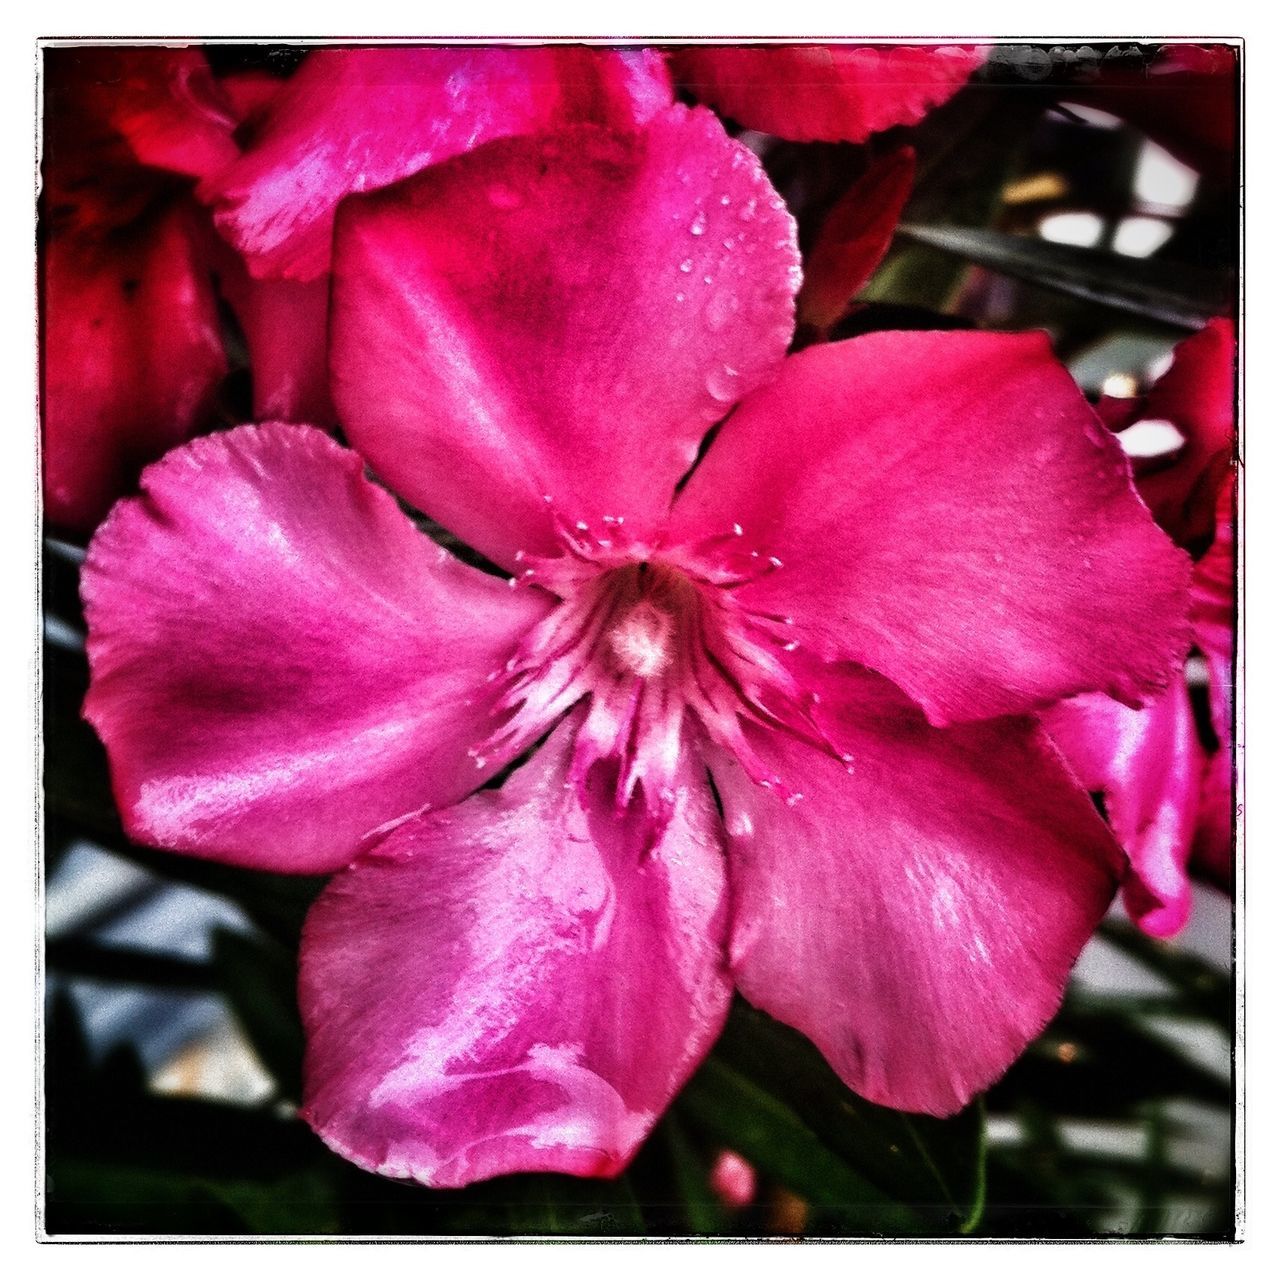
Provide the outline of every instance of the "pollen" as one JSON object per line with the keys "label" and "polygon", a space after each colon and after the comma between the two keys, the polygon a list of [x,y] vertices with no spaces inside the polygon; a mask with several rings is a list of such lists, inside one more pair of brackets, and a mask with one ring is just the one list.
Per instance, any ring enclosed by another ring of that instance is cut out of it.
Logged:
{"label": "pollen", "polygon": [[646,680],[658,676],[670,665],[673,655],[674,622],[670,614],[658,608],[648,601],[640,601],[631,607],[608,633],[608,642],[612,653],[623,669]]}

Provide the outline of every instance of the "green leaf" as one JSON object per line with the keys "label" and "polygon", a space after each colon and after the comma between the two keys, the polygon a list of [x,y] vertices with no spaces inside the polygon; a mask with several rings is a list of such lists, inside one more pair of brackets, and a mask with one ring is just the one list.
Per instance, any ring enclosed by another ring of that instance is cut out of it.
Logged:
{"label": "green leaf", "polygon": [[711,1162],[703,1157],[675,1112],[669,1112],[660,1123],[658,1131],[670,1154],[671,1174],[688,1230],[694,1234],[716,1235],[725,1233],[729,1228],[730,1216],[713,1192],[710,1185]]}
{"label": "green leaf", "polygon": [[916,244],[940,250],[1020,280],[1131,314],[1194,331],[1215,316],[1229,312],[1234,296],[1234,281],[1218,272],[1155,258],[1138,258],[979,228],[903,223],[898,230],[899,235]]}
{"label": "green leaf", "polygon": [[679,1114],[695,1127],[736,1150],[765,1175],[790,1189],[855,1233],[873,1235],[920,1235],[923,1223],[915,1211],[884,1193],[832,1150],[789,1107],[729,1065],[714,1056],[706,1061],[683,1091],[677,1103]]}

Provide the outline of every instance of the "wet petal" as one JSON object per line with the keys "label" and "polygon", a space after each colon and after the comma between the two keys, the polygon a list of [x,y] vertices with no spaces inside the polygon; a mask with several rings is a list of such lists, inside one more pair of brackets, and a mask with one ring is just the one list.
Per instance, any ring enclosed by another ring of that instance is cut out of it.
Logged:
{"label": "wet petal", "polygon": [[847,764],[781,734],[751,730],[753,744],[781,781],[771,789],[751,784],[734,761],[713,759],[712,772],[726,811],[733,909],[730,960],[738,987],[751,1002],[809,1036],[852,1089],[883,1106],[942,1115],[954,1112],[1001,1074],[1056,1011],[1071,967],[1112,896],[1122,861],[1104,825],[1034,724],[1012,719],[937,731],[884,680],[850,667],[824,681],[841,708],[822,702],[824,727]]}
{"label": "wet petal", "polygon": [[535,591],[512,593],[504,582],[462,565],[415,530],[387,493],[364,479],[361,460],[314,429],[273,424],[205,437],[173,452],[143,475],[143,496],[120,503],[92,541],[83,577],[92,681],[84,712],[107,745],[116,797],[129,834],[136,840],[235,863],[280,871],[319,872],[346,865],[365,832],[424,805],[453,803],[503,765],[505,759],[473,760],[466,751],[495,728],[486,677],[500,667],[520,635],[544,614],[546,597]]}
{"label": "wet petal", "polygon": [[799,267],[792,221],[751,152],[729,140],[711,113],[676,108],[636,135],[617,135],[587,126],[538,139],[510,139],[427,171],[397,188],[347,201],[338,224],[331,357],[334,396],[350,439],[392,488],[492,559],[513,569],[517,553],[559,554],[556,520],[587,538],[611,538],[609,525],[622,518],[627,536],[637,535],[667,509],[675,483],[691,464],[707,427],[778,365],[790,337]]}
{"label": "wet petal", "polygon": [[746,127],[797,141],[864,142],[871,134],[897,125],[917,123],[928,110],[951,98],[985,57],[984,50],[968,46],[882,46],[830,45],[722,46],[706,45],[675,50],[671,57],[676,77],[700,99]]}
{"label": "wet petal", "polygon": [[334,210],[347,193],[374,190],[491,140],[580,120],[631,126],[670,102],[670,87],[656,54],[649,52],[547,47],[315,49],[269,105],[247,150],[229,170],[202,189],[201,196],[213,204],[219,228],[246,257],[252,274],[306,281],[328,270]]}
{"label": "wet petal", "polygon": [[446,1188],[521,1170],[602,1176],[618,1174],[716,1037],[727,1013],[731,989],[724,964],[725,892],[719,823],[702,768],[686,756],[673,820],[653,853],[645,855],[643,814],[614,812],[615,785],[602,768],[584,792],[567,780],[576,726],[571,720],[499,791],[482,792],[459,806],[407,822],[331,883],[308,917],[302,944],[300,1003],[308,1035],[304,1115],[329,1146],[365,1169]]}
{"label": "wet petal", "polygon": [[940,723],[1018,712],[1080,692],[1100,689],[1131,703],[1163,687],[1186,653],[1187,564],[1138,502],[1120,446],[1102,428],[1041,335],[896,332],[872,334],[793,355],[776,380],[743,403],[721,432],[676,503],[669,539],[694,541],[737,525],[765,567],[772,556],[778,566],[737,590],[741,604],[755,612],[793,617],[795,641],[821,659],[853,659],[891,678]]}
{"label": "wet petal", "polygon": [[70,231],[51,236],[42,259],[41,407],[45,512],[50,521],[80,529],[92,528],[119,495],[134,485],[139,468],[211,421],[219,385],[227,370],[212,282],[203,259],[194,210],[178,205],[120,231],[96,238]]}

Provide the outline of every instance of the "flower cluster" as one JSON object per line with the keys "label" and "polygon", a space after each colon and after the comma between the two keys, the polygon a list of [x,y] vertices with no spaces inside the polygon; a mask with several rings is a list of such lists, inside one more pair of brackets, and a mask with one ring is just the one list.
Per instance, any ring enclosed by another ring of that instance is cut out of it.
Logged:
{"label": "flower cluster", "polygon": [[[1160,753],[1187,730],[1182,666],[1193,642],[1211,661],[1220,750],[1194,759],[1194,814],[1207,859],[1229,853],[1231,521],[1219,456],[1230,443],[1231,334],[1221,325],[1188,343],[1146,404],[1099,419],[1040,334],[893,331],[822,341],[884,251],[911,181],[910,150],[888,152],[833,211],[803,273],[794,220],[753,152],[707,107],[676,103],[676,84],[739,126],[792,138],[852,141],[918,119],[957,90],[983,58],[976,48],[742,48],[672,51],[573,48],[313,50],[290,76],[215,76],[193,51],[117,51],[62,66],[49,98],[70,139],[49,147],[44,285],[44,471],[49,518],[95,530],[82,577],[92,681],[85,712],[106,745],[125,829],[145,844],[264,870],[332,874],[303,930],[298,996],[308,1038],[302,1113],[329,1146],[364,1168],[441,1187],[531,1169],[606,1176],[621,1170],[722,1030],[733,992],[808,1035],[851,1089],[883,1105],[945,1116],[997,1079],[1057,1009],[1070,968],[1116,891],[1168,899],[1160,867],[1186,865],[1191,840],[1150,853],[1164,800],[1131,782],[1117,736],[1138,724]],[[1113,432],[1137,417],[1197,416],[1206,343],[1227,393],[1170,476],[1138,482]],[[215,289],[239,318],[253,379],[254,422],[206,434],[224,372]],[[1206,491],[1220,534],[1194,569],[1174,540],[1203,553]],[[406,504],[471,550],[464,559],[424,534]],[[115,168],[76,167],[83,150],[106,149]],[[1105,792],[1109,830],[1085,788]],[[797,294],[810,345],[796,344]]]}

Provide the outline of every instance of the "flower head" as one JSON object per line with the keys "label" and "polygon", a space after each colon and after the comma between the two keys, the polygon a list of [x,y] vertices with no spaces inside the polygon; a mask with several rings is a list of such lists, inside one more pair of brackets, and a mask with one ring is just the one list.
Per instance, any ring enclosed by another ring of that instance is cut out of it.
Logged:
{"label": "flower head", "polygon": [[[1126,461],[1039,337],[956,333],[875,334],[786,357],[799,274],[793,222],[754,158],[703,111],[671,108],[633,132],[590,127],[495,142],[340,207],[336,226],[332,350],[335,399],[354,453],[307,427],[251,426],[177,450],[145,475],[142,498],[120,504],[92,544],[84,579],[93,683],[86,711],[108,745],[120,808],[134,837],[274,870],[339,870],[307,918],[299,993],[308,1036],[304,1114],[330,1146],[368,1169],[446,1187],[521,1169],[607,1175],[621,1168],[720,1032],[733,989],[810,1036],[849,1085],[878,1102],[945,1115],[997,1077],[1055,1010],[1070,966],[1110,899],[1122,862],[1109,834],[1029,713],[1069,694],[1098,689],[1135,703],[1162,688],[1185,645],[1186,564],[1135,497]],[[364,463],[508,576],[473,569],[420,535]],[[536,747],[499,789],[474,789]]]}

